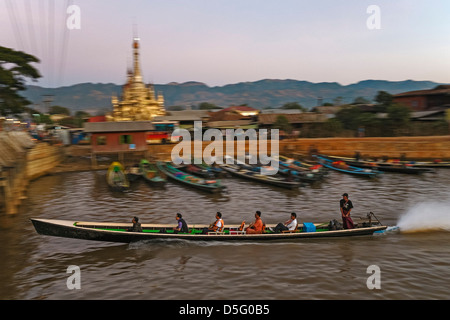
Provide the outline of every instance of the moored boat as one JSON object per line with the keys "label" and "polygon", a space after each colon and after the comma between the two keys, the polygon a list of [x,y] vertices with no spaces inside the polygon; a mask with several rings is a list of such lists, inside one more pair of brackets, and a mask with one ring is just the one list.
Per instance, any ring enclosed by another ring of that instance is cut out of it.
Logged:
{"label": "moored boat", "polygon": [[292,189],[296,188],[300,186],[300,182],[276,175],[269,175],[261,174],[255,171],[245,167],[234,164],[224,164],[220,166],[232,175],[248,180],[254,181],[275,186],[285,188]]}
{"label": "moored boat", "polygon": [[[45,219],[30,219],[34,227],[38,234],[44,235],[77,239],[112,242],[127,243],[149,240],[164,240],[173,239],[203,241],[263,241],[286,240],[294,240],[327,237],[346,237],[368,235],[385,230],[387,226],[379,225],[363,226],[352,229],[333,230],[325,224],[312,224],[308,223],[308,228],[304,228],[306,224],[300,224],[297,231],[280,233],[274,233],[269,229],[270,225],[267,225],[265,231],[259,234],[246,234],[245,231],[240,231],[239,225],[231,225],[227,227],[221,232],[210,232],[203,235],[203,229],[209,226],[200,224],[191,226],[188,233],[174,233],[172,228],[176,225],[152,224],[142,224],[142,232],[132,232],[127,229],[132,227],[132,223],[102,222],[91,222]],[[313,229],[310,225],[314,225]]]}
{"label": "moored boat", "polygon": [[117,162],[112,162],[108,169],[106,176],[106,179],[109,187],[114,191],[123,191],[128,190],[130,185],[123,167],[121,163]]}
{"label": "moored boat", "polygon": [[222,191],[227,188],[222,185],[219,180],[211,179],[204,179],[200,177],[195,176],[182,171],[176,168],[169,162],[164,162],[158,161],[156,167],[168,177],[173,180],[183,184],[200,190],[209,192],[213,193],[217,193]]}
{"label": "moored boat", "polygon": [[425,167],[417,166],[412,163],[397,161],[384,161],[362,160],[354,158],[350,158],[331,156],[327,156],[327,158],[337,161],[342,161],[351,166],[359,167],[364,168],[376,169],[380,171],[389,172],[403,173],[410,174],[419,174],[432,171],[431,168]]}
{"label": "moored boat", "polygon": [[151,163],[147,160],[143,158],[140,162],[139,166],[141,174],[145,181],[151,185],[156,186],[161,186],[165,185],[166,181],[167,181],[155,165]]}
{"label": "moored boat", "polygon": [[322,156],[317,156],[319,163],[330,169],[340,172],[360,176],[373,178],[378,176],[381,173],[376,169],[362,168],[348,165],[343,161],[337,160],[339,161],[333,161],[335,160]]}

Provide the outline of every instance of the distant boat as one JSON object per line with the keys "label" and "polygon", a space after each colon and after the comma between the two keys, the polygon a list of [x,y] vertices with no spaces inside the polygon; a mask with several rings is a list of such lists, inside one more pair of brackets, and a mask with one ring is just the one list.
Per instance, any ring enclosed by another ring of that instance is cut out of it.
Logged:
{"label": "distant boat", "polygon": [[386,172],[393,172],[411,174],[419,174],[432,171],[430,168],[422,166],[417,166],[413,163],[404,162],[396,161],[382,161],[360,160],[355,158],[351,158],[331,156],[327,156],[327,158],[332,159],[336,161],[343,161],[349,165],[362,168],[371,168]]}
{"label": "distant boat", "polygon": [[151,185],[156,186],[163,186],[167,182],[166,180],[156,166],[145,159],[140,160],[139,168],[141,173],[141,175],[145,181]]}
{"label": "distant boat", "polygon": [[300,182],[276,175],[264,175],[243,166],[238,165],[234,164],[224,164],[220,166],[232,175],[248,180],[254,181],[275,186],[289,189],[293,189],[298,187],[301,185]]}
{"label": "distant boat", "polygon": [[106,177],[109,187],[114,191],[123,191],[128,190],[130,185],[124,170],[123,166],[118,162],[112,162],[108,169]]}
{"label": "distant boat", "polygon": [[375,169],[370,169],[357,167],[348,165],[343,161],[335,161],[332,159],[322,156],[317,156],[319,163],[330,169],[340,172],[360,176],[373,178],[378,176],[381,173]]}
{"label": "distant boat", "polygon": [[222,185],[219,180],[211,179],[206,179],[193,175],[187,173],[180,170],[175,167],[169,162],[163,162],[159,161],[157,164],[158,169],[162,171],[165,174],[171,179],[182,184],[204,191],[214,193],[218,193],[227,188]]}
{"label": "distant boat", "polygon": [[313,165],[306,165],[296,160],[282,156],[279,156],[279,173],[286,175],[292,175],[296,178],[303,182],[313,183],[322,180],[327,173],[328,169],[323,166],[319,164]]}

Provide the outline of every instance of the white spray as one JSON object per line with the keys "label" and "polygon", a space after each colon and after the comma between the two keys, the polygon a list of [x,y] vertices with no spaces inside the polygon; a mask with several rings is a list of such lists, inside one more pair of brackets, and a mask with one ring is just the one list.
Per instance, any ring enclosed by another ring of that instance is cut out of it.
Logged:
{"label": "white spray", "polygon": [[450,231],[450,200],[443,202],[432,201],[419,203],[410,208],[407,212],[401,215],[397,224],[401,232],[416,232],[436,230],[446,231]]}

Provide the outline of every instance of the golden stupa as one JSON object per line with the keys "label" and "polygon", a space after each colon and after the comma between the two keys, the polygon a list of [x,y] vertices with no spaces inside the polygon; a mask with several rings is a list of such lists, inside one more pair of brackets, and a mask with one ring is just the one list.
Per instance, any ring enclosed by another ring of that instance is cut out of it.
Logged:
{"label": "golden stupa", "polygon": [[146,85],[143,81],[139,61],[139,38],[134,38],[133,41],[133,70],[128,70],[127,81],[122,90],[122,95],[118,98],[115,94],[112,97],[113,112],[106,115],[107,121],[140,121],[153,120],[154,117],[165,115],[164,98],[162,94],[160,93],[156,96],[153,85],[151,84]]}

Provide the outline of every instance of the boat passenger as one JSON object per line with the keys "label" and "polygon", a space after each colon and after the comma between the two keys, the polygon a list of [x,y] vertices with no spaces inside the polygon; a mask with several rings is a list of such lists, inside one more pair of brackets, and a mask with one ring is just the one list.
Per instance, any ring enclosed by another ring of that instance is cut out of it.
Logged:
{"label": "boat passenger", "polygon": [[181,213],[177,213],[176,215],[176,219],[178,222],[178,226],[173,228],[175,233],[188,233],[188,228],[187,224],[183,218]]}
{"label": "boat passenger", "polygon": [[341,196],[344,198],[340,200],[340,209],[343,222],[343,225],[344,229],[353,229],[354,225],[353,221],[350,216],[351,209],[353,208],[353,204],[352,204],[351,200],[348,199],[348,195],[349,194],[345,193]]}
{"label": "boat passenger", "polygon": [[206,234],[209,232],[222,232],[224,228],[224,221],[223,221],[221,212],[217,212],[216,215],[216,221],[209,226],[208,228],[204,228],[203,233]]}
{"label": "boat passenger", "polygon": [[262,233],[263,229],[263,223],[261,219],[261,213],[260,211],[256,211],[255,216],[255,222],[250,224],[245,230],[246,232],[246,234],[258,234]]}
{"label": "boat passenger", "polygon": [[127,228],[127,231],[130,232],[141,232],[143,231],[141,225],[141,224],[138,217],[134,217],[132,220],[133,226],[131,228]]}
{"label": "boat passenger", "polygon": [[273,232],[277,233],[281,233],[283,231],[293,231],[296,229],[297,225],[297,220],[296,218],[297,216],[295,212],[292,212],[289,220],[288,220],[283,223],[280,222],[273,230]]}

